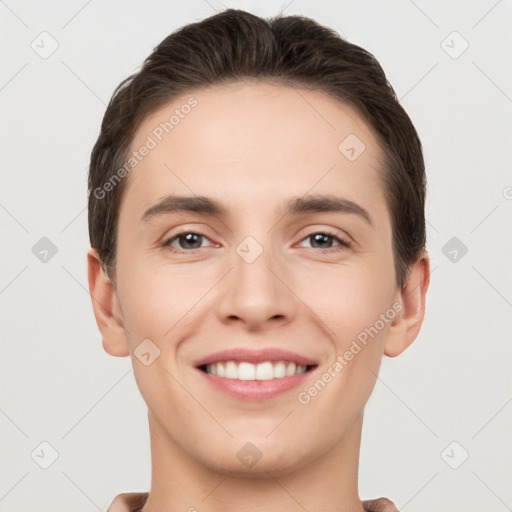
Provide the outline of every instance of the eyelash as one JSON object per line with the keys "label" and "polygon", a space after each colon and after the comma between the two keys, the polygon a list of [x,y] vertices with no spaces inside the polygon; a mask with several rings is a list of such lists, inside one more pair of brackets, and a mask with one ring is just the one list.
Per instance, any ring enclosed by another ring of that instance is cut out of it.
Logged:
{"label": "eyelash", "polygon": [[[328,230],[323,230],[321,231],[316,231],[311,233],[302,239],[301,242],[317,234],[327,235],[339,242],[339,246],[333,248],[321,249],[312,248],[312,249],[322,253],[333,253],[351,248],[351,243],[341,238]],[[162,246],[174,253],[196,253],[203,248],[199,248],[187,250],[184,249],[178,250],[169,245],[175,240],[184,235],[191,234],[199,235],[208,239],[207,235],[199,230],[195,230],[193,231],[181,231],[165,241]]]}

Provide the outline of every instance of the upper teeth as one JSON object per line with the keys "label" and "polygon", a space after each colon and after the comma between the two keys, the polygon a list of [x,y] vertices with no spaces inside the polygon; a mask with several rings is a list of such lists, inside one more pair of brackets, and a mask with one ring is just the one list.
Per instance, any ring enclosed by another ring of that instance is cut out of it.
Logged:
{"label": "upper teeth", "polygon": [[281,378],[298,374],[304,373],[308,367],[297,365],[293,362],[287,362],[283,361],[275,362],[268,361],[257,364],[256,365],[248,362],[225,361],[206,365],[206,373],[225,378],[243,380],[270,380],[276,378]]}

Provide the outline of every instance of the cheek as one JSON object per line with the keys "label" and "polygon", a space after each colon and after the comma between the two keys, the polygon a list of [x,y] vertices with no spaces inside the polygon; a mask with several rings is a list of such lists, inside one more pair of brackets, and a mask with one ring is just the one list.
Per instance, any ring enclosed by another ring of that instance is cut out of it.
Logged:
{"label": "cheek", "polygon": [[366,261],[362,259],[356,263],[351,262],[345,265],[333,266],[318,266],[313,270],[306,272],[295,283],[294,291],[321,322],[328,337],[336,341],[337,347],[340,350],[366,328],[370,327],[391,307],[393,297],[395,293],[394,278],[392,270],[382,258],[370,257]]}
{"label": "cheek", "polygon": [[334,406],[342,396],[346,406],[356,411],[364,404],[372,391],[381,362],[384,348],[384,341],[388,330],[397,313],[393,306],[393,299],[395,292],[394,274],[389,266],[390,262],[376,259],[373,263],[357,267],[352,267],[337,279],[323,280],[325,295],[312,307],[322,311],[321,317],[330,329],[333,352],[325,380],[329,381],[327,392],[322,400],[327,407]]}
{"label": "cheek", "polygon": [[[147,261],[139,261],[134,258],[129,265],[119,265],[119,294],[121,298],[128,343],[133,354],[134,371],[141,390],[148,388],[149,394],[157,382],[168,382],[171,387],[173,382],[171,375],[181,370],[180,361],[183,356],[183,347],[187,347],[186,341],[194,337],[205,338],[205,319],[210,318],[216,306],[213,298],[214,294],[208,294],[219,280],[218,275],[209,271],[202,272],[189,266],[170,266],[166,264],[155,265]],[[149,372],[136,360],[143,347],[142,342],[146,343],[151,353],[156,353],[157,357],[151,365],[156,371]]]}
{"label": "cheek", "polygon": [[140,251],[130,253],[120,245],[118,255],[117,267],[118,285],[118,293],[121,303],[123,316],[128,333],[133,343],[137,343],[139,337],[148,338],[157,341],[163,339],[180,319],[184,317],[194,304],[193,300],[200,291],[202,281],[197,278],[197,273],[185,272],[177,266],[173,267],[157,264]]}

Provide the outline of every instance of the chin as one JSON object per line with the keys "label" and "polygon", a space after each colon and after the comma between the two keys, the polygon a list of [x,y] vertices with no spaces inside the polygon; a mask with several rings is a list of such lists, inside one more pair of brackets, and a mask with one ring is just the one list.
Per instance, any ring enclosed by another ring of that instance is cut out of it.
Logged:
{"label": "chin", "polygon": [[288,445],[281,439],[276,439],[274,443],[263,437],[259,440],[253,436],[253,441],[242,441],[238,439],[230,440],[227,445],[214,447],[207,447],[208,451],[199,461],[211,470],[220,473],[229,474],[233,476],[250,479],[268,479],[270,475],[275,476],[286,475],[298,469],[315,457],[303,452],[304,443],[298,443],[297,447]]}

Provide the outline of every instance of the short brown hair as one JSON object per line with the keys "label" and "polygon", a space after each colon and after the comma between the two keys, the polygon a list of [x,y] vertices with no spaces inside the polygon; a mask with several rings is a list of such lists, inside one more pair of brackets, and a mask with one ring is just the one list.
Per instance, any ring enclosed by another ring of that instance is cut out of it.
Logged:
{"label": "short brown hair", "polygon": [[115,173],[122,168],[136,130],[145,117],[175,98],[187,92],[215,84],[251,79],[267,80],[285,85],[326,92],[336,99],[355,107],[376,134],[385,156],[381,177],[392,224],[396,282],[401,288],[405,284],[409,267],[417,260],[426,243],[425,214],[426,180],[421,142],[411,120],[400,104],[381,66],[372,54],[340,37],[335,31],[303,16],[281,16],[265,19],[242,10],[228,9],[201,21],[185,25],[165,38],[144,62],[140,70],[122,81],[114,92],[104,115],[100,133],[91,154],[88,187],[88,214],[90,243],[99,253],[104,270],[111,276],[115,276],[115,264],[118,212],[126,182]]}

